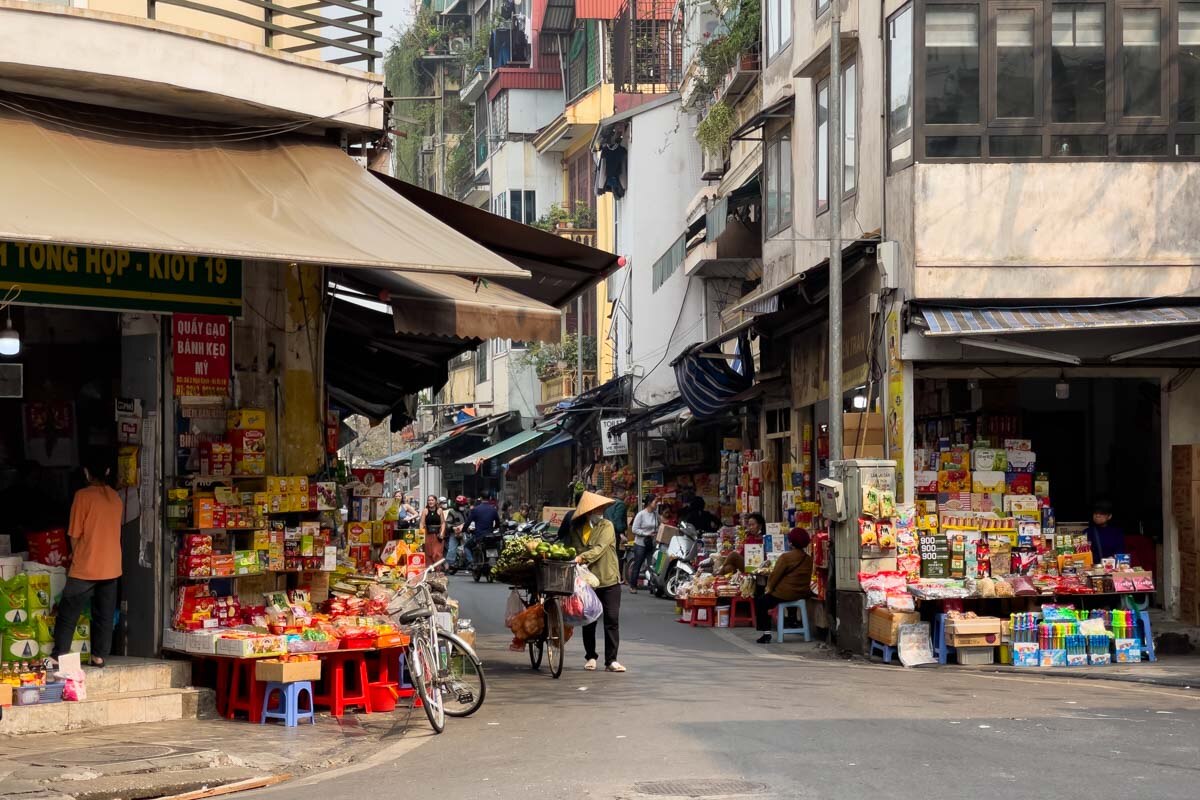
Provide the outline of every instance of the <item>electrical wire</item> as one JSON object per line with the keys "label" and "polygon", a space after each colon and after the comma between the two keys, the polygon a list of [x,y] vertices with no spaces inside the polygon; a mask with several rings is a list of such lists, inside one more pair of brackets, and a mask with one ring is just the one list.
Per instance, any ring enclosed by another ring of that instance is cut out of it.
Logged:
{"label": "electrical wire", "polygon": [[3,311],[16,302],[20,295],[22,290],[21,284],[13,283],[6,292],[3,298],[0,298],[0,311]]}
{"label": "electrical wire", "polygon": [[693,284],[698,282],[689,280],[685,285],[685,290],[680,301],[680,307],[663,351],[663,356],[653,367],[646,371],[633,387],[630,394],[633,402],[644,407],[649,407],[636,399],[636,391],[641,385],[666,359],[685,309],[688,295]]}

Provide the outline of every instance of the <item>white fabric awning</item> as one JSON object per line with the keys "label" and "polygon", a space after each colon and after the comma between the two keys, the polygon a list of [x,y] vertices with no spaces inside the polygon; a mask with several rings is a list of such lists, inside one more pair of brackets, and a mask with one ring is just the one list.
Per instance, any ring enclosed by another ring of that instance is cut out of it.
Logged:
{"label": "white fabric awning", "polygon": [[316,139],[274,136],[237,141],[210,128],[198,136],[193,125],[152,126],[132,120],[116,120],[82,126],[7,105],[0,115],[0,170],[5,186],[0,195],[0,239],[345,267],[371,267],[472,276],[526,278],[529,273],[454,230],[380,182],[337,147]]}

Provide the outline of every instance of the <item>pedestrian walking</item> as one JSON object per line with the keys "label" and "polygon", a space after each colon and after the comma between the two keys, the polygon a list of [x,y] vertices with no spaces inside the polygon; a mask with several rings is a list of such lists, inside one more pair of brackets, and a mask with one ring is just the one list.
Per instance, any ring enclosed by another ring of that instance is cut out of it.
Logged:
{"label": "pedestrian walking", "polygon": [[631,593],[637,593],[637,589],[644,565],[650,562],[655,551],[659,522],[658,510],[659,498],[653,494],[647,494],[643,499],[643,507],[635,516],[632,526],[634,541],[633,555],[630,564],[628,578],[627,578]]}
{"label": "pedestrian walking", "polygon": [[446,517],[440,508],[437,496],[429,495],[426,506],[422,512],[420,520],[420,529],[424,536],[424,549],[427,565],[431,565],[442,560],[446,529]]}
{"label": "pedestrian walking", "polygon": [[602,620],[604,628],[604,662],[606,671],[622,673],[627,669],[617,660],[619,645],[620,575],[615,546],[615,533],[613,524],[603,516],[605,509],[613,503],[612,499],[585,490],[573,512],[567,540],[578,552],[575,562],[588,566],[600,584],[595,590],[603,609],[602,618],[583,627],[583,637],[585,652],[585,670],[594,671],[597,667],[596,630]]}
{"label": "pedestrian walking", "polygon": [[811,581],[814,561],[808,551],[810,537],[807,531],[799,527],[791,529],[787,537],[790,548],[778,558],[767,582],[765,589],[757,593],[754,599],[757,629],[762,635],[755,641],[761,645],[772,642],[770,611],[781,603],[789,602],[811,596]]}
{"label": "pedestrian walking", "polygon": [[91,456],[83,470],[87,485],[75,493],[72,503],[68,531],[73,553],[66,583],[58,606],[51,657],[57,665],[58,657],[71,651],[73,635],[84,608],[91,602],[91,665],[103,668],[111,650],[118,591],[118,580],[122,573],[121,527],[123,518],[123,504],[118,493],[108,484],[112,471],[105,456]]}

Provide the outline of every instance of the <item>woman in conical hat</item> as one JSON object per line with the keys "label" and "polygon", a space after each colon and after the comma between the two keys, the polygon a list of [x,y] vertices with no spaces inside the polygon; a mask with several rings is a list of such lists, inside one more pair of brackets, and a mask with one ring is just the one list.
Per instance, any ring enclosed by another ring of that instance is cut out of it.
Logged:
{"label": "woman in conical hat", "polygon": [[603,620],[605,645],[604,651],[606,671],[622,673],[627,670],[617,659],[619,643],[620,573],[616,550],[616,536],[613,524],[604,517],[604,510],[616,501],[597,493],[584,491],[574,511],[566,536],[569,544],[577,549],[576,562],[588,567],[600,582],[595,590],[603,608],[602,619],[583,627],[583,638],[585,649],[585,671],[597,669],[596,631],[599,621]]}

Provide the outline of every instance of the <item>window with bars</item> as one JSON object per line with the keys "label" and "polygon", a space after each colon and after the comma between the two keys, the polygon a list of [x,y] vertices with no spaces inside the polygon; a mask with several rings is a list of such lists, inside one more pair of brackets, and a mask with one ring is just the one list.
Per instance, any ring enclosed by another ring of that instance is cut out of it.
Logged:
{"label": "window with bars", "polygon": [[599,83],[599,68],[600,64],[599,49],[599,20],[579,20],[570,41],[567,56],[567,94],[571,101],[577,99]]}

